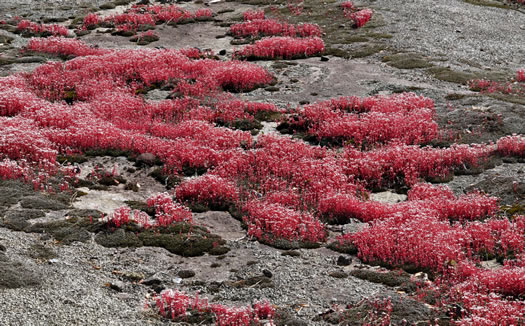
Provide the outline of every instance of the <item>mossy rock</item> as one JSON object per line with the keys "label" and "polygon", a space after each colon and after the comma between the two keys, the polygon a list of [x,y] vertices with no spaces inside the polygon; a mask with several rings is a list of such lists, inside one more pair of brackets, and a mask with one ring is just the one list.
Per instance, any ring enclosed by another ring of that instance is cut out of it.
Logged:
{"label": "mossy rock", "polygon": [[35,190],[27,184],[25,184],[19,181],[13,180],[0,180],[0,206],[8,207],[14,205],[18,203],[22,197],[33,195],[35,194]]}
{"label": "mossy rock", "polygon": [[275,248],[277,249],[288,250],[304,248],[307,249],[315,249],[321,247],[320,243],[314,242],[295,240],[289,240],[280,238],[276,238],[269,234],[265,234],[262,238],[258,240],[259,242]]}
{"label": "mossy rock", "polygon": [[136,155],[128,150],[124,150],[115,148],[108,148],[104,149],[92,149],[84,152],[85,156],[98,157],[108,156],[113,157],[119,157],[123,156],[129,158],[127,159],[131,161],[135,160],[133,159]]}
{"label": "mossy rock", "polygon": [[409,274],[402,270],[383,272],[378,272],[370,270],[360,269],[362,270],[354,270],[350,272],[350,275],[360,279],[366,280],[375,283],[381,284],[392,287],[400,287],[400,289],[408,293],[415,293],[418,287],[417,284],[410,279],[410,274]]}
{"label": "mossy rock", "polygon": [[94,237],[96,242],[103,246],[110,247],[135,247],[148,246],[164,248],[172,253],[186,257],[200,256],[212,250],[225,244],[224,240],[218,236],[211,234],[204,228],[183,223],[176,223],[167,228],[156,228],[143,230],[132,224],[117,229],[105,228]]}
{"label": "mossy rock", "polygon": [[25,197],[19,202],[23,208],[31,209],[54,210],[63,210],[68,208],[68,205],[64,204],[64,203],[54,199],[48,197],[44,195],[37,195],[33,196]]}
{"label": "mossy rock", "polygon": [[170,174],[166,172],[165,172],[163,168],[158,168],[149,173],[149,175],[157,181],[164,185],[167,189],[171,189],[176,187],[181,182],[181,178],[178,176]]}
{"label": "mossy rock", "polygon": [[447,67],[433,67],[428,69],[427,68],[427,72],[432,75],[436,79],[453,83],[461,84],[466,85],[470,80],[475,79],[476,76],[472,73],[456,71],[451,69]]}
{"label": "mossy rock", "polygon": [[44,217],[45,213],[41,210],[23,209],[19,209],[15,210],[8,210],[3,214],[3,218],[0,219],[0,225],[16,231],[21,231],[30,225],[29,220]]}
{"label": "mossy rock", "polygon": [[135,233],[127,232],[123,229],[118,229],[114,232],[103,232],[96,234],[95,241],[99,244],[105,247],[132,247],[130,248],[137,247],[142,247],[144,244]]}
{"label": "mossy rock", "polygon": [[455,101],[460,100],[466,97],[466,95],[465,94],[451,93],[452,94],[447,94],[445,97],[445,99],[451,101]]}
{"label": "mossy rock", "polygon": [[357,247],[355,245],[351,244],[341,244],[337,241],[335,241],[331,243],[326,247],[328,248],[335,251],[351,255],[357,255],[358,251]]}
{"label": "mossy rock", "polygon": [[57,156],[57,162],[61,164],[68,163],[75,164],[79,164],[84,163],[88,161],[88,159],[86,156],[79,154],[71,154],[73,155],[61,156]]}
{"label": "mossy rock", "polygon": [[[397,295],[394,295],[390,297],[392,308],[390,315],[390,320],[392,325],[424,325],[434,322],[434,319],[446,319],[445,315],[436,316],[433,310],[426,306],[425,304],[410,298],[401,297]],[[361,325],[365,317],[372,315],[382,316],[387,310],[377,308],[389,298],[385,296],[378,296],[361,302],[357,305],[340,312],[331,312],[321,315],[314,320],[317,321],[322,320],[329,323],[348,326]]]}
{"label": "mossy rock", "polygon": [[370,44],[351,51],[349,52],[352,59],[353,58],[361,58],[370,56],[380,52],[386,49],[386,46],[381,44]]}
{"label": "mossy rock", "polygon": [[396,54],[388,56],[383,57],[383,62],[385,62],[389,65],[396,68],[401,69],[407,69],[428,68],[434,66],[429,60],[422,57],[416,54],[408,53],[399,53],[401,54]]}
{"label": "mossy rock", "polygon": [[110,2],[106,3],[105,3],[99,6],[101,7],[98,7],[102,10],[106,10],[113,9],[117,6],[114,3]]}
{"label": "mossy rock", "polygon": [[230,251],[230,248],[223,246],[217,246],[208,251],[210,255],[219,256],[224,255]]}
{"label": "mossy rock", "polygon": [[244,288],[272,288],[275,286],[271,279],[265,276],[254,276],[256,277],[251,277],[237,281],[233,282],[232,281],[228,281],[224,282],[226,286],[239,289]]}
{"label": "mossy rock", "polygon": [[101,229],[102,227],[101,223],[96,222],[89,218],[72,217],[72,218],[66,220],[62,220],[44,223],[36,223],[23,229],[25,232],[40,233],[47,233],[52,235],[57,240],[65,244],[69,244],[76,241],[83,242],[87,242],[92,238],[91,234]]}

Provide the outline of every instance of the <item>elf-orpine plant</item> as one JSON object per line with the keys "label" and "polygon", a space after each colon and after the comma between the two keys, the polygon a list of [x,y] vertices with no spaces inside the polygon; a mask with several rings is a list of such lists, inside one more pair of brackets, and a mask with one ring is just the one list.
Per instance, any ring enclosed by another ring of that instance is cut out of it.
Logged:
{"label": "elf-orpine plant", "polygon": [[525,69],[519,69],[517,72],[516,76],[516,80],[519,82],[525,82]]}
{"label": "elf-orpine plant", "polygon": [[53,54],[67,57],[68,56],[74,56],[101,55],[109,52],[109,50],[101,49],[90,46],[81,40],[58,37],[51,37],[47,38],[32,38],[27,45],[27,50],[36,52]]}
{"label": "elf-orpine plant", "polygon": [[255,42],[255,44],[246,46],[241,50],[235,52],[234,55],[239,58],[256,59],[273,59],[277,58],[292,59],[302,58],[319,55],[324,52],[325,48],[323,40],[317,37],[307,38],[279,37],[270,37]]}
{"label": "elf-orpine plant", "polygon": [[23,33],[25,32],[35,36],[67,36],[68,32],[67,28],[61,25],[55,24],[39,24],[26,20],[21,20],[17,25],[17,30]]}
{"label": "elf-orpine plant", "polygon": [[179,204],[174,202],[171,197],[168,193],[163,193],[154,195],[147,199],[147,203],[149,207],[153,207],[156,209],[155,220],[156,218],[155,225],[160,226],[166,227],[174,223],[183,222],[192,223],[192,215],[188,208]]}
{"label": "elf-orpine plant", "polygon": [[211,208],[226,208],[235,202],[239,199],[239,192],[235,183],[217,176],[208,174],[183,183],[176,188],[176,198],[183,202],[203,204]]}
{"label": "elf-orpine plant", "polygon": [[256,20],[265,19],[265,15],[264,10],[248,10],[243,13],[243,18],[245,22],[248,21]]}
{"label": "elf-orpine plant", "polygon": [[275,308],[266,301],[261,302],[257,302],[250,306],[238,307],[227,306],[220,304],[210,304],[207,298],[199,298],[198,292],[193,298],[189,296],[184,292],[169,289],[162,291],[159,298],[156,299],[156,307],[161,315],[166,318],[182,322],[192,315],[195,317],[201,316],[205,319],[207,314],[211,314],[217,326],[250,326],[258,323],[262,320],[269,320],[271,324],[275,313]]}
{"label": "elf-orpine plant", "polygon": [[362,27],[372,18],[373,12],[371,9],[366,8],[366,9],[359,10],[352,13],[351,13],[349,17],[353,20],[356,28],[360,28]]}
{"label": "elf-orpine plant", "polygon": [[511,136],[506,136],[499,139],[496,144],[497,151],[500,155],[507,156],[525,157],[525,135],[513,135]]}
{"label": "elf-orpine plant", "polygon": [[321,30],[319,26],[315,24],[308,24],[308,23],[296,25],[286,23],[271,19],[255,19],[247,21],[243,23],[235,24],[230,27],[230,33],[237,37],[241,37],[272,36],[306,37],[321,37]]}

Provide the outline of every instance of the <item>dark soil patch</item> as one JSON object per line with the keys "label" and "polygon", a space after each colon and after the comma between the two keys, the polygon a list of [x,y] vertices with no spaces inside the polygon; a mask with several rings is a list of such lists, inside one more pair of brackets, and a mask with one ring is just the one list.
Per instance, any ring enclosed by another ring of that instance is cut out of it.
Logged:
{"label": "dark soil patch", "polygon": [[40,278],[37,274],[25,267],[22,263],[18,262],[12,262],[8,260],[3,254],[0,254],[0,289],[12,289],[24,287],[31,287],[40,285]]}
{"label": "dark soil patch", "polygon": [[51,249],[41,244],[37,243],[36,243],[30,247],[29,252],[29,257],[39,260],[47,260],[52,259],[57,257],[57,254]]}

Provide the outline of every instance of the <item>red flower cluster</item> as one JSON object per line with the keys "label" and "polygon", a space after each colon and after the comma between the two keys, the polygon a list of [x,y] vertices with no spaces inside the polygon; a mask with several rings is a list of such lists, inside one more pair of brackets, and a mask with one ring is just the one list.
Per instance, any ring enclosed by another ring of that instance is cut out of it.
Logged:
{"label": "red flower cluster", "polygon": [[390,145],[365,152],[349,147],[345,148],[340,160],[346,174],[352,175],[366,183],[369,187],[376,188],[388,187],[394,184],[414,185],[419,178],[432,177],[445,177],[457,167],[463,167],[464,165],[477,166],[492,153],[492,148],[484,145],[454,145],[448,148],[421,147],[412,145]]}
{"label": "red flower cluster", "polygon": [[255,20],[265,19],[265,15],[264,10],[248,10],[243,13],[243,17],[244,21],[248,21]]}
{"label": "red flower cluster", "polygon": [[155,25],[163,23],[176,23],[183,20],[194,19],[199,19],[212,17],[213,13],[209,8],[203,8],[199,9],[193,13],[178,6],[174,5],[135,5],[124,13],[120,14],[111,15],[107,17],[103,18],[95,14],[90,14],[85,17],[83,29],[91,29],[102,24],[114,24],[119,31],[136,31],[147,26],[153,28]]}
{"label": "red flower cluster", "polygon": [[478,79],[469,81],[468,85],[471,90],[476,91],[487,93],[499,93],[515,95],[521,95],[525,93],[525,69],[521,69],[517,71],[515,80],[504,82],[498,81],[494,81],[482,79]]}
{"label": "red flower cluster", "polygon": [[517,71],[517,73],[516,80],[519,82],[525,82],[525,69],[521,69]]}
{"label": "red flower cluster", "polygon": [[349,17],[353,20],[356,27],[359,28],[363,27],[371,18],[373,14],[373,10],[367,8],[365,9],[359,10],[351,13]]}
{"label": "red flower cluster", "polygon": [[60,37],[50,37],[45,39],[39,38],[34,38],[29,41],[27,45],[27,50],[43,53],[47,53],[55,55],[68,56],[76,56],[101,55],[108,53],[110,50],[96,48],[88,45],[84,42],[79,40]]}
{"label": "red flower cluster", "polygon": [[230,33],[237,37],[241,37],[272,36],[304,37],[321,37],[321,30],[319,26],[315,24],[310,24],[308,23],[296,25],[286,23],[282,23],[274,19],[266,19],[251,19],[242,23],[232,25],[230,28]]}
{"label": "red flower cluster", "polygon": [[67,36],[68,32],[67,28],[61,25],[55,24],[39,24],[26,20],[20,20],[17,25],[17,30],[21,32],[28,32],[34,35],[43,36]]}
{"label": "red flower cluster", "polygon": [[156,222],[155,226],[162,226],[166,227],[174,223],[183,222],[192,223],[192,215],[188,208],[179,204],[174,202],[169,194],[165,193],[161,193],[150,197],[147,200],[148,207],[155,207],[156,211],[155,218],[156,218]]}
{"label": "red flower cluster", "polygon": [[372,10],[367,8],[363,9],[357,9],[352,1],[345,1],[340,5],[344,12],[344,16],[353,20],[355,27],[359,28],[365,25],[371,18],[373,14]]}
{"label": "red flower cluster", "polygon": [[525,135],[511,135],[513,136],[508,136],[500,138],[497,142],[496,145],[498,153],[504,156],[510,156],[525,157]]}
{"label": "red flower cluster", "polygon": [[525,317],[525,301],[518,299],[525,293],[524,282],[525,271],[523,267],[506,266],[497,270],[487,270],[479,268],[470,263],[460,264],[456,270],[455,275],[458,279],[456,284],[452,286],[448,294],[452,302],[459,303],[462,307],[462,314],[456,317],[462,318],[456,324],[461,326],[472,325],[518,325]]}
{"label": "red flower cluster", "polygon": [[238,189],[234,183],[217,176],[208,174],[195,179],[190,180],[181,184],[176,190],[176,195],[177,199],[183,202],[194,202],[207,204],[211,207],[214,207],[231,204],[235,202],[239,199],[239,194]]}
{"label": "red flower cluster", "polygon": [[275,308],[266,301],[261,302],[257,302],[250,306],[240,307],[231,307],[219,304],[208,304],[208,298],[200,299],[197,293],[194,298],[189,297],[186,293],[172,290],[166,290],[161,293],[161,297],[156,300],[156,306],[159,310],[160,314],[166,318],[172,319],[178,321],[184,321],[189,313],[197,314],[212,313],[215,318],[216,325],[221,326],[228,326],[232,325],[245,326],[256,324],[261,320],[266,319],[272,320],[275,314]]}
{"label": "red flower cluster", "polygon": [[306,130],[310,134],[322,139],[326,139],[340,143],[349,142],[359,147],[364,143],[371,145],[384,142],[396,141],[408,144],[414,144],[427,143],[438,136],[438,127],[434,119],[435,112],[433,100],[411,93],[404,93],[390,96],[379,96],[363,98],[351,97],[342,97],[297,108],[294,116],[289,122],[292,128]]}
{"label": "red flower cluster", "polygon": [[291,241],[297,240],[311,242],[321,242],[325,241],[327,234],[323,224],[316,218],[310,214],[296,211],[277,204],[262,201],[254,200],[244,204],[243,209],[248,215],[243,219],[248,228],[248,235],[252,236],[260,240],[264,239],[270,243],[275,239],[285,239]]}
{"label": "red flower cluster", "polygon": [[235,57],[254,59],[272,59],[276,58],[291,59],[301,58],[318,55],[324,52],[325,48],[323,40],[317,37],[307,38],[279,37],[270,37],[255,42],[255,44],[246,46],[241,50],[233,52]]}

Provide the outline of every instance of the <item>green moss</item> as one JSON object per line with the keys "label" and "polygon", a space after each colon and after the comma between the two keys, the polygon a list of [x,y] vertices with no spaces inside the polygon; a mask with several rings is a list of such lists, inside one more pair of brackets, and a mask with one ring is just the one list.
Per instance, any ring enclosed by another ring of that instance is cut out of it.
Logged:
{"label": "green moss", "polygon": [[389,39],[393,38],[393,36],[392,34],[384,33],[368,33],[364,35],[367,37],[377,39]]}
{"label": "green moss", "polygon": [[113,9],[117,6],[113,3],[110,2],[102,4],[99,8],[103,10],[106,10]]}
{"label": "green moss", "polygon": [[335,241],[326,246],[330,249],[338,252],[347,254],[351,255],[355,255],[359,252],[358,251],[357,247],[352,244],[341,244],[337,241]]}
{"label": "green moss", "polygon": [[502,212],[509,216],[512,216],[525,215],[525,205],[523,204],[515,204],[511,206],[502,206],[501,208]]}
{"label": "green moss", "polygon": [[349,50],[345,50],[337,47],[327,47],[325,50],[325,55],[331,55],[333,56],[342,58],[347,59],[351,58],[351,53]]}
{"label": "green moss", "polygon": [[183,223],[178,223],[166,228],[159,228],[143,230],[132,224],[119,228],[114,231],[108,228],[104,229],[96,235],[95,241],[101,245],[108,247],[135,247],[148,246],[164,248],[172,253],[186,257],[200,256],[215,249],[224,252],[227,248],[222,246],[226,243],[219,236],[211,234],[204,228]]}
{"label": "green moss", "polygon": [[507,102],[521,105],[525,105],[525,96],[520,95],[506,94],[497,93],[493,93],[491,94],[486,94],[486,95],[495,99]]}
{"label": "green moss", "polygon": [[378,53],[386,49],[386,45],[376,44],[370,44],[357,49],[350,52],[352,58],[361,58],[373,55],[374,54]]}
{"label": "green moss", "polygon": [[171,189],[176,187],[181,182],[181,178],[177,176],[164,172],[164,168],[158,168],[151,171],[149,175],[162,184],[168,189]]}
{"label": "green moss", "polygon": [[115,157],[124,156],[130,158],[134,157],[135,156],[132,152],[125,150],[114,148],[108,148],[106,149],[93,149],[89,150],[84,153],[87,156],[97,157],[106,156]]}
{"label": "green moss", "polygon": [[463,94],[451,93],[452,94],[447,94],[445,97],[446,100],[453,101],[460,100],[466,97],[467,96]]}
{"label": "green moss", "polygon": [[428,60],[417,55],[412,53],[399,53],[401,54],[396,54],[388,56],[383,57],[383,62],[385,62],[389,65],[396,68],[401,69],[407,69],[426,68],[434,66]]}
{"label": "green moss", "polygon": [[71,154],[73,155],[63,156],[57,156],[57,162],[60,162],[58,163],[63,164],[67,162],[73,164],[79,164],[84,163],[88,161],[88,159],[86,156],[79,154]]}
{"label": "green moss", "polygon": [[101,224],[92,222],[92,219],[88,218],[75,218],[77,217],[66,220],[62,220],[45,223],[37,223],[25,228],[23,231],[37,233],[49,233],[57,240],[65,244],[69,244],[76,241],[83,242],[89,241],[91,238],[91,232],[95,232],[96,230],[101,228]]}
{"label": "green moss", "polygon": [[223,283],[228,287],[237,288],[271,288],[275,287],[271,279],[265,276],[254,276],[256,277],[252,277],[233,282],[231,281],[227,281]]}
{"label": "green moss", "polygon": [[112,2],[117,6],[123,5],[127,5],[133,1],[131,0],[116,0]]}
{"label": "green moss", "polygon": [[36,195],[34,196],[26,197],[21,200],[20,203],[23,208],[31,209],[50,210],[60,210],[67,209],[68,205],[64,204],[64,203],[49,197],[45,195]]}
{"label": "green moss", "polygon": [[7,65],[14,63],[16,61],[12,58],[0,57],[0,66]]}
{"label": "green moss", "polygon": [[383,284],[387,286],[394,287],[400,287],[404,291],[408,293],[413,293],[417,291],[417,284],[410,280],[410,274],[409,274],[402,270],[383,272],[378,272],[370,270],[354,270],[350,272],[352,276],[375,283]]}
{"label": "green moss", "polygon": [[457,71],[451,69],[446,67],[434,67],[427,69],[427,72],[437,79],[444,81],[460,84],[466,85],[470,80],[475,79],[475,75],[470,73]]}

